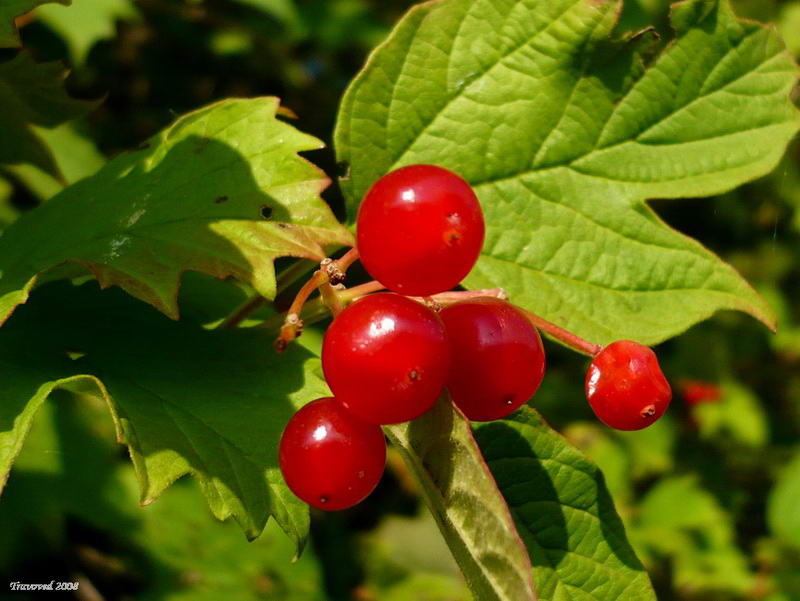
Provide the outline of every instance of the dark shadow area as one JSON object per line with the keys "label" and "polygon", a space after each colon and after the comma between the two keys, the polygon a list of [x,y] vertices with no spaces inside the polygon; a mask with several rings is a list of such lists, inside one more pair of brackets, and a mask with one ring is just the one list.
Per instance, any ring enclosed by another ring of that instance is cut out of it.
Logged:
{"label": "dark shadow area", "polygon": [[[129,534],[141,526],[135,505],[124,511],[107,494],[120,481],[114,477],[120,461],[112,439],[101,437],[99,430],[106,430],[108,419],[97,406],[87,410],[86,401],[63,391],[57,391],[48,402],[46,424],[37,422],[34,427],[50,427],[55,437],[43,444],[40,436],[37,446],[23,451],[30,458],[26,465],[13,470],[0,507],[0,577],[4,582],[41,583],[57,582],[72,583],[77,581],[84,589],[82,594],[70,591],[20,592],[4,590],[0,598],[41,599],[47,596],[85,600],[86,587],[95,587],[105,599],[114,600],[134,597],[148,585],[148,575],[154,572],[169,573],[169,566],[153,564],[155,560],[127,540]],[[42,459],[53,466],[48,469],[36,468]],[[103,427],[96,428],[101,418]]]}
{"label": "dark shadow area", "polygon": [[[243,499],[253,533],[267,520],[272,494],[263,477],[267,470],[278,470],[277,445],[283,427],[295,410],[288,397],[303,389],[305,378],[302,364],[310,355],[296,344],[284,356],[273,353],[270,333],[259,329],[212,331],[172,320],[115,288],[100,292],[95,281],[76,287],[64,281],[39,288],[0,332],[0,341],[19,331],[24,331],[31,349],[42,348],[45,360],[59,353],[76,373],[91,373],[100,378],[107,387],[120,416],[126,423],[129,438],[146,459],[168,451],[187,463],[190,469],[205,474]],[[79,506],[82,497],[94,498],[103,475],[79,460],[67,465],[72,478],[84,485],[61,495]],[[77,349],[86,354],[75,360],[66,359],[66,351]],[[125,525],[125,521],[109,514],[103,524]],[[38,493],[25,498],[46,498],[46,486]],[[12,507],[5,495],[2,507]],[[25,361],[36,363],[34,356],[26,356]],[[76,452],[85,441],[76,443]]]}

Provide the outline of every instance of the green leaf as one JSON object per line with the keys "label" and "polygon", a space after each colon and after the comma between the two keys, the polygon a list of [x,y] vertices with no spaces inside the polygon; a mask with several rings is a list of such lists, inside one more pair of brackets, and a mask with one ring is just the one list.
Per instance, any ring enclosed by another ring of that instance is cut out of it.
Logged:
{"label": "green leaf", "polygon": [[751,591],[753,584],[753,575],[748,568],[747,559],[735,543],[735,534],[730,516],[719,504],[713,495],[699,486],[692,475],[664,479],[654,486],[641,501],[637,518],[634,523],[636,541],[649,553],[669,556],[673,559],[674,583],[677,589],[709,591],[727,591],[742,595]]}
{"label": "green leaf", "polygon": [[800,125],[800,115],[788,98],[799,70],[772,29],[735,18],[726,1],[693,0],[675,5],[671,19],[680,37],[647,67],[640,60],[649,36],[610,41],[621,2],[587,0],[446,0],[414,6],[349,87],[339,112],[335,138],[338,159],[350,165],[350,176],[342,182],[352,216],[368,186],[387,171],[408,164],[433,162],[458,172],[473,185],[482,203],[488,228],[482,257],[464,284],[472,288],[505,287],[515,302],[588,339],[601,344],[624,337],[650,344],[665,340],[721,309],[744,310],[772,327],[771,309],[733,269],[694,241],[672,230],[643,202],[648,199],[705,196],[722,192],[771,171]]}
{"label": "green leaf", "polygon": [[[46,403],[38,413],[26,444],[15,465],[0,507],[0,560],[5,571],[17,571],[20,566],[39,561],[62,548],[65,541],[57,535],[61,524],[78,522],[102,533],[103,543],[89,545],[116,567],[109,575],[117,582],[135,578],[142,583],[136,593],[137,600],[164,600],[321,601],[321,573],[313,553],[307,551],[299,561],[291,562],[294,546],[275,524],[269,524],[256,542],[248,543],[234,524],[221,524],[212,519],[202,496],[186,481],[177,482],[156,504],[144,510],[137,505],[137,481],[131,464],[121,457],[108,427],[107,411],[87,398],[72,398],[62,394],[52,403]],[[75,558],[79,566],[84,554]]]}
{"label": "green leaf", "polygon": [[380,601],[407,601],[411,599],[415,601],[470,601],[469,592],[463,589],[463,585],[438,575],[422,573],[412,573],[408,578],[407,578],[381,591]]}
{"label": "green leaf", "polygon": [[786,3],[782,7],[778,22],[778,29],[785,40],[788,49],[796,56],[800,56],[800,1],[796,1]]}
{"label": "green leaf", "polygon": [[38,168],[28,164],[6,167],[10,172],[27,187],[30,192],[42,201],[47,200],[62,190],[65,186],[95,173],[105,163],[105,159],[93,142],[81,135],[71,123],[66,123],[52,129],[32,127],[33,132],[46,143],[64,180],[59,181]]}
{"label": "green leaf", "polygon": [[69,4],[71,0],[4,0],[0,7],[0,48],[14,48],[20,46],[19,34],[15,25],[15,19],[29,12],[40,5],[52,2],[57,2],[61,4]]}
{"label": "green leaf", "polygon": [[[275,524],[269,523],[256,541],[247,543],[232,524],[220,524],[212,521],[196,492],[179,483],[167,492],[157,505],[142,513],[140,527],[129,534],[131,541],[147,552],[157,566],[154,574],[146,580],[147,590],[136,598],[142,601],[297,601],[326,601],[323,591],[322,572],[312,551],[307,551],[296,561],[292,560],[295,550],[292,543]],[[128,490],[135,489],[135,479],[129,469],[123,473]]]}
{"label": "green leaf", "polygon": [[623,599],[656,600],[648,577],[626,538],[625,532],[599,469],[545,424],[534,410],[524,407],[504,420],[474,425],[476,439],[486,461],[510,509],[534,566],[534,578],[540,600],[557,601],[576,599],[601,601]]}
{"label": "green leaf", "polygon": [[302,28],[301,18],[294,0],[233,0],[240,4],[250,6],[267,14],[279,21],[285,27],[294,33],[299,32]]}
{"label": "green leaf", "polygon": [[423,509],[418,515],[412,517],[389,515],[372,531],[361,538],[359,555],[364,561],[365,578],[362,587],[367,598],[402,601],[410,599],[417,601],[469,601],[473,599],[431,513]]}
{"label": "green leaf", "polygon": [[798,499],[800,499],[800,452],[798,452],[792,460],[783,470],[768,498],[767,517],[770,529],[776,536],[800,550],[800,511],[798,511]]}
{"label": "green leaf", "polygon": [[296,153],[321,147],[319,141],[276,119],[278,100],[274,98],[223,101],[187,115],[150,140],[146,149],[116,157],[93,176],[80,181],[12,224],[0,239],[0,323],[23,301],[41,273],[69,260],[86,266],[104,287],[115,284],[173,317],[178,317],[176,297],[181,275],[186,270],[202,271],[220,277],[233,276],[248,282],[264,297],[273,298],[276,292],[273,259],[282,256],[305,257],[319,262],[329,249],[353,242],[350,234],[339,224],[319,194],[329,182],[323,173]]}
{"label": "green leaf", "polygon": [[282,356],[271,349],[272,334],[262,329],[208,330],[172,321],[117,290],[98,292],[93,281],[77,288],[61,282],[42,287],[31,305],[23,308],[0,332],[0,380],[3,384],[0,414],[0,478],[6,478],[38,408],[54,389],[89,384],[109,403],[121,440],[128,444],[141,489],[141,502],[148,505],[183,474],[195,474],[216,518],[234,517],[250,539],[260,534],[270,514],[301,548],[308,530],[308,507],[289,492],[280,474],[277,461],[278,439],[288,419],[301,404],[329,393],[320,375],[319,361],[298,345]]}
{"label": "green leaf", "polygon": [[19,210],[11,204],[11,198],[13,191],[13,185],[6,179],[0,176],[0,233],[4,229],[11,223],[19,217]]}
{"label": "green leaf", "polygon": [[0,63],[0,128],[3,132],[4,141],[0,148],[0,164],[32,164],[57,179],[63,177],[45,140],[35,132],[32,126],[52,128],[83,115],[93,108],[94,103],[76,100],[68,96],[63,86],[66,72],[60,62],[36,63],[27,52],[22,51],[12,60]]}
{"label": "green leaf", "polygon": [[596,423],[576,422],[566,428],[563,434],[567,441],[572,444],[593,461],[603,473],[604,481],[609,492],[618,503],[629,501],[632,485],[631,454],[627,452],[623,444],[606,429]]}
{"label": "green leaf", "polygon": [[384,428],[389,437],[398,448],[421,485],[425,501],[434,517],[474,596],[482,601],[519,601],[536,599],[531,574],[530,562],[504,502],[474,440],[467,420],[443,397],[434,408],[422,417],[409,423]]}
{"label": "green leaf", "polygon": [[623,440],[628,449],[627,454],[631,464],[631,476],[635,479],[642,479],[672,471],[675,460],[675,449],[677,434],[676,420],[668,413],[652,425],[642,430],[626,432],[621,431],[613,432],[617,438]]}
{"label": "green leaf", "polygon": [[716,402],[704,403],[693,408],[693,413],[698,423],[701,436],[705,438],[711,438],[719,436],[728,436],[740,443],[754,448],[762,447],[767,443],[769,436],[767,420],[765,413],[757,397],[747,388],[733,381],[723,382],[721,398]]}
{"label": "green leaf", "polygon": [[73,0],[69,7],[51,5],[39,8],[36,12],[37,17],[57,33],[63,37],[69,49],[72,61],[76,66],[84,63],[89,51],[96,42],[114,37],[116,33],[116,20],[132,20],[138,17],[138,13],[130,0]]}

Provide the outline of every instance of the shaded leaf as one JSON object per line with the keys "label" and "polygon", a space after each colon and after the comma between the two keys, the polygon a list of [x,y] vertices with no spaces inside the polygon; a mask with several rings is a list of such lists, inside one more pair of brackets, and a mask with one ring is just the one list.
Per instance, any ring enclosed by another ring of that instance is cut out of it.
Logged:
{"label": "shaded leaf", "polygon": [[116,157],[93,176],[80,181],[11,225],[0,240],[0,322],[23,301],[41,273],[69,260],[86,266],[104,286],[117,285],[175,318],[178,314],[176,295],[182,272],[192,269],[220,277],[233,276],[248,282],[263,296],[273,299],[276,289],[273,260],[283,255],[321,260],[330,248],[350,243],[352,237],[337,221],[319,194],[328,182],[324,174],[296,153],[320,147],[319,141],[274,118],[279,102],[274,98],[223,101],[187,115],[150,140],[145,149]]}
{"label": "shaded leaf", "polygon": [[75,100],[66,93],[63,84],[66,72],[60,62],[35,63],[29,53],[23,51],[11,60],[0,63],[0,128],[3,132],[3,143],[0,147],[0,164],[28,164],[36,166],[48,174],[58,179],[62,177],[58,167],[45,140],[35,132],[32,126],[52,128],[87,113],[95,104],[90,102]]}
{"label": "shaded leaf", "polygon": [[415,601],[467,601],[473,599],[461,584],[437,575],[422,573],[413,573],[408,577],[381,591],[380,601],[407,601],[411,599]]}
{"label": "shaded leaf", "polygon": [[534,410],[524,407],[507,418],[474,426],[476,440],[518,527],[531,559],[539,598],[545,600],[583,599],[601,601],[623,599],[656,600],[649,579],[626,537],[624,528],[598,468],[547,426]]}
{"label": "shaded leaf", "polygon": [[4,404],[0,405],[0,475],[6,478],[37,410],[54,389],[88,384],[109,402],[120,438],[128,445],[140,485],[142,503],[149,504],[183,474],[195,474],[216,518],[234,517],[251,539],[261,532],[270,514],[301,548],[308,530],[308,508],[286,488],[277,464],[277,444],[283,428],[294,411],[304,403],[329,393],[319,374],[319,361],[298,345],[280,357],[271,348],[272,334],[261,329],[205,330],[168,319],[117,290],[99,293],[92,282],[76,288],[62,282],[45,286],[37,294],[36,301],[19,312],[0,332],[0,379]]}
{"label": "shaded leaf", "polygon": [[38,6],[48,3],[55,2],[62,4],[69,4],[71,0],[4,0],[0,7],[0,48],[12,48],[20,46],[19,34],[15,25],[15,19],[29,12]]}
{"label": "shaded leaf", "polygon": [[473,185],[484,207],[488,234],[481,259],[465,283],[472,288],[505,287],[515,302],[598,344],[626,337],[650,344],[669,338],[721,309],[739,309],[773,326],[770,308],[735,271],[697,243],[668,228],[643,202],[652,197],[704,196],[722,192],[772,170],[800,124],[799,114],[788,98],[799,72],[772,29],[736,19],[726,1],[693,0],[675,5],[672,22],[680,37],[645,69],[638,53],[647,47],[647,37],[610,41],[620,3],[588,0],[446,0],[415,6],[374,53],[347,92],[340,109],[335,136],[338,159],[350,165],[350,176],[342,182],[352,217],[366,189],[386,171],[412,163],[435,163],[457,171]]}
{"label": "shaded leaf", "polygon": [[800,550],[800,512],[798,508],[798,499],[800,499],[800,453],[797,453],[790,463],[784,469],[769,496],[767,514],[769,527],[773,533],[784,541],[793,545],[796,549]]}
{"label": "shaded leaf", "polygon": [[36,16],[64,39],[69,49],[73,64],[84,64],[89,51],[96,42],[114,37],[116,33],[116,21],[136,19],[139,14],[130,0],[72,0],[72,4],[68,7],[54,5],[44,6],[36,10]]}
{"label": "shaded leaf", "polygon": [[279,21],[282,25],[290,31],[295,33],[299,32],[302,28],[301,18],[294,0],[233,0],[244,5],[250,6],[267,14]]}
{"label": "shaded leaf", "polygon": [[[72,542],[58,537],[59,524],[78,521],[85,532],[87,525],[103,534],[90,548],[83,544],[76,554],[70,544],[65,552],[73,554],[73,561],[93,575],[92,568],[113,582],[102,582],[109,587],[135,579],[142,583],[135,597],[140,600],[217,600],[321,601],[321,573],[313,552],[306,552],[298,562],[292,562],[293,544],[274,523],[268,525],[256,543],[247,542],[233,523],[221,524],[212,519],[201,495],[188,481],[177,482],[154,506],[139,508],[137,484],[133,468],[118,452],[104,407],[88,398],[74,399],[62,394],[53,402],[42,405],[25,446],[15,465],[0,507],[0,564],[4,571],[17,571],[28,562],[35,562]],[[98,557],[114,569],[101,573]]]}
{"label": "shaded leaf", "polygon": [[749,592],[754,582],[745,556],[735,543],[735,534],[730,517],[717,501],[712,494],[700,487],[692,475],[664,479],[655,485],[642,500],[632,528],[639,546],[649,554],[665,555],[673,558],[674,582],[676,587],[694,590],[732,592],[740,595]]}
{"label": "shaded leaf", "polygon": [[430,412],[410,423],[385,428],[390,439],[397,445],[410,468],[420,482],[426,504],[433,515],[475,598],[484,601],[519,601],[536,599],[530,569],[530,562],[503,500],[481,456],[466,420],[444,396]]}
{"label": "shaded leaf", "polygon": [[762,447],[767,443],[769,435],[768,425],[765,412],[758,399],[750,390],[733,381],[728,381],[723,384],[721,397],[718,402],[704,403],[693,408],[693,413],[699,425],[700,433],[703,437],[728,436],[740,443],[754,447]]}
{"label": "shaded leaf", "polygon": [[473,599],[431,513],[423,509],[418,515],[411,517],[389,515],[375,529],[361,539],[361,553],[365,566],[365,596],[383,601],[412,599],[416,601],[469,601]]}
{"label": "shaded leaf", "polygon": [[46,143],[64,180],[59,181],[38,168],[28,164],[6,167],[10,172],[25,185],[32,194],[41,200],[47,200],[62,190],[65,186],[93,174],[105,163],[105,159],[93,142],[81,135],[70,122],[51,129],[32,127],[33,132]]}

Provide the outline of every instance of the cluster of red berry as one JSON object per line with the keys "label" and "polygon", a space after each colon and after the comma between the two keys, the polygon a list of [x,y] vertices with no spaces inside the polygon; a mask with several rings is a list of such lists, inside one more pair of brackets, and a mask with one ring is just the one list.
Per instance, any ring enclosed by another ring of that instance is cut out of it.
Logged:
{"label": "cluster of red berry", "polygon": [[[341,311],[325,334],[322,353],[323,371],[334,396],[312,401],[290,419],[280,443],[280,467],[290,489],[308,504],[327,510],[345,509],[361,501],[376,487],[385,467],[386,448],[381,426],[414,420],[432,408],[446,386],[453,401],[469,420],[488,421],[506,417],[534,395],[545,373],[545,356],[540,336],[526,312],[501,299],[487,297],[469,298],[448,304],[425,303],[408,297],[428,298],[456,287],[476,263],[484,240],[484,223],[479,201],[466,181],[446,169],[429,165],[415,165],[393,171],[376,182],[364,198],[357,220],[357,246],[364,268],[389,291],[365,296]],[[672,394],[652,350],[634,342],[619,340],[596,354],[587,374],[586,389],[589,402],[600,419],[612,427],[629,430],[643,428],[659,418],[668,405]]]}

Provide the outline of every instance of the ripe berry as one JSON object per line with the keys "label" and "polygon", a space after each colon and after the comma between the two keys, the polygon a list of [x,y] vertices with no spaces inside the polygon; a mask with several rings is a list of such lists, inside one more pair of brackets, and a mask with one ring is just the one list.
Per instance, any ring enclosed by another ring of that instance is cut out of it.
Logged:
{"label": "ripe berry", "polygon": [[623,340],[612,343],[601,350],[591,363],[586,375],[586,394],[590,404],[597,417],[608,426],[621,430],[638,430],[648,426],[660,418],[669,406],[671,399],[671,389],[660,368],[655,354],[651,349],[636,342]]}
{"label": "ripe berry", "polygon": [[721,397],[721,387],[717,384],[696,380],[690,380],[679,383],[679,387],[683,398],[687,405],[694,406],[706,403],[715,403],[719,401]]}
{"label": "ripe berry", "polygon": [[420,416],[432,407],[444,388],[449,367],[449,351],[444,326],[438,316],[424,305],[405,297],[390,293],[381,293],[364,297],[346,308],[332,323],[325,335],[322,352],[322,364],[326,379],[335,396],[345,407],[364,420],[376,424],[387,424],[408,421]]}
{"label": "ripe berry", "polygon": [[384,470],[386,457],[386,444],[380,427],[362,421],[351,414],[333,397],[319,398],[304,406],[289,421],[280,440],[279,457],[281,470],[288,486],[299,498],[311,505],[326,510],[338,510],[350,507],[358,503],[371,493],[379,481]]}
{"label": "ripe berry", "polygon": [[520,311],[509,303],[495,298],[481,298],[458,302],[443,309],[440,314],[446,327],[452,353],[451,370],[447,385],[454,402],[470,420],[487,421],[505,417],[526,402],[537,390],[544,376],[545,357],[541,339],[537,331]]}
{"label": "ripe berry", "polygon": [[484,220],[478,200],[468,183],[451,171],[432,165],[411,165],[389,173],[377,181],[367,193],[360,208],[357,221],[357,244],[362,264],[371,275],[388,289],[405,295],[426,296],[449,290],[461,282],[477,261],[484,240]]}

